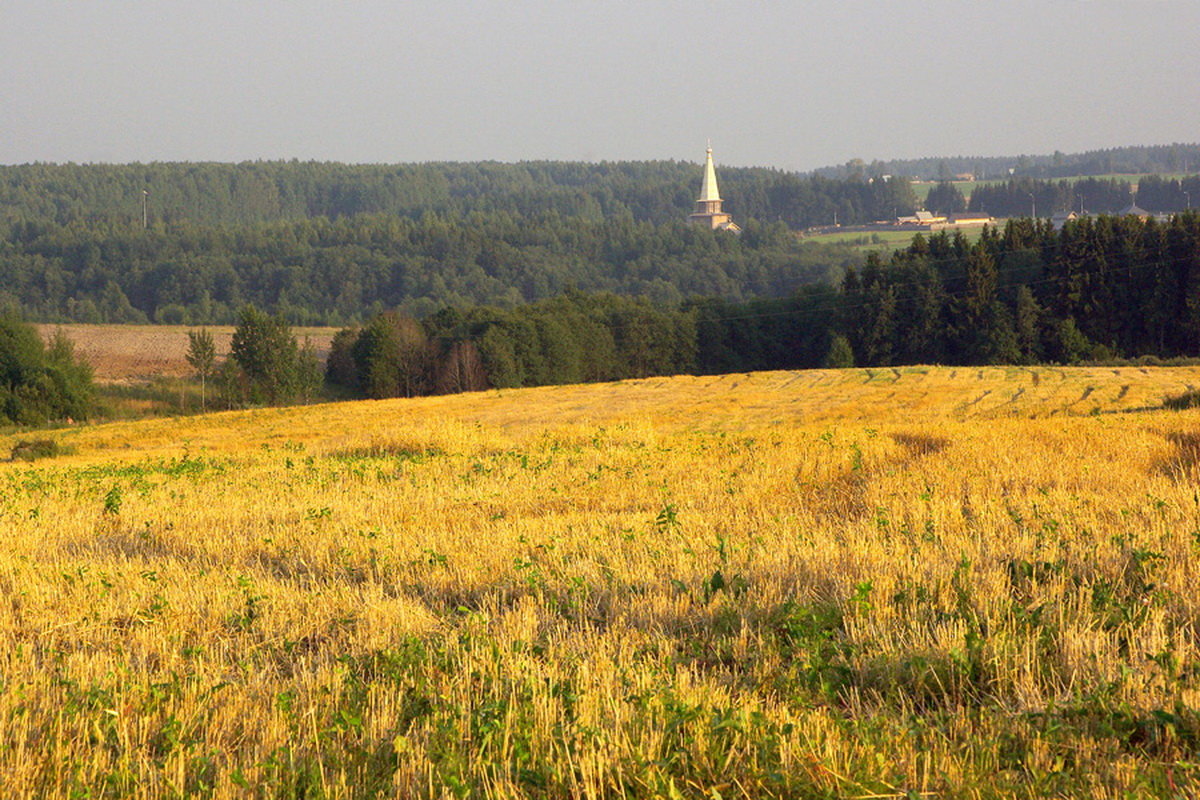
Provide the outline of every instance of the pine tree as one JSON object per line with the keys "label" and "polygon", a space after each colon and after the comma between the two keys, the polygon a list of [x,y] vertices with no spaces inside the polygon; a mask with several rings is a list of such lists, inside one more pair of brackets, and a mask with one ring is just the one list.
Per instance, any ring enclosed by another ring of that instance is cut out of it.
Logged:
{"label": "pine tree", "polygon": [[1017,292],[1016,303],[1015,332],[1021,363],[1032,364],[1039,363],[1042,359],[1041,334],[1040,336],[1042,311],[1028,286],[1020,286]]}

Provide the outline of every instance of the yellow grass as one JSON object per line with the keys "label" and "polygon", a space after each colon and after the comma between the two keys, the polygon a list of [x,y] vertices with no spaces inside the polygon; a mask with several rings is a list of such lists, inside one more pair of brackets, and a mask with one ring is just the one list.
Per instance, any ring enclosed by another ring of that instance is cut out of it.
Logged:
{"label": "yellow grass", "polygon": [[929,367],[681,378],[232,413],[77,428],[52,434],[73,454],[28,464],[0,464],[0,773],[5,797],[329,796],[621,797],[1120,796],[1196,791],[1198,673],[1199,411],[1159,411],[1163,398],[1200,384],[1200,368],[936,368]]}

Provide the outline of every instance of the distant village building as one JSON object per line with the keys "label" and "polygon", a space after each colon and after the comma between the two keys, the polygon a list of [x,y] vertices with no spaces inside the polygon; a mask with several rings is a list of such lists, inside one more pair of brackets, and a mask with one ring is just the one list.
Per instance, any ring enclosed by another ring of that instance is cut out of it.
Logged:
{"label": "distant village building", "polygon": [[1159,214],[1145,209],[1138,206],[1136,200],[1137,189],[1136,185],[1131,189],[1130,196],[1131,201],[1129,205],[1116,212],[1116,216],[1134,216],[1144,221],[1153,218],[1161,220],[1167,219],[1168,215]]}
{"label": "distant village building", "polygon": [[949,218],[949,224],[955,226],[977,226],[990,224],[994,224],[995,220],[990,213],[982,211],[974,212],[966,211],[951,214]]}
{"label": "distant village building", "polygon": [[706,150],[706,161],[700,195],[697,201],[697,210],[688,217],[689,222],[707,227],[712,230],[724,230],[736,233],[741,231],[740,227],[733,222],[730,214],[723,212],[717,184],[711,146]]}
{"label": "distant village building", "polygon": [[1135,216],[1145,220],[1155,216],[1152,212],[1146,210],[1136,205],[1136,202],[1131,202],[1131,204],[1118,211],[1116,215],[1123,216]]}
{"label": "distant village building", "polygon": [[937,215],[932,212],[922,210],[917,212],[913,215],[901,216],[897,217],[896,224],[901,225],[918,225],[928,227],[938,224],[944,224],[947,220],[945,216]]}
{"label": "distant village building", "polygon": [[927,230],[933,232],[961,227],[980,226],[996,223],[994,217],[987,212],[960,212],[946,216],[923,210],[910,215],[897,217],[893,225],[905,230]]}
{"label": "distant village building", "polygon": [[1080,215],[1072,210],[1065,212],[1056,212],[1051,218],[1052,225],[1055,230],[1062,230],[1068,222],[1078,219]]}

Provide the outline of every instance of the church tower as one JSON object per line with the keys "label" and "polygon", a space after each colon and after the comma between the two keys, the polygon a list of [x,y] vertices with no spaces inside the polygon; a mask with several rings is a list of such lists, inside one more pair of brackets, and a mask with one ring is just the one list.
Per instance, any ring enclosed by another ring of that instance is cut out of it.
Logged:
{"label": "church tower", "polygon": [[713,230],[726,230],[739,233],[740,229],[732,220],[731,215],[722,211],[722,200],[719,194],[712,154],[712,149],[710,145],[706,152],[706,160],[700,195],[697,200],[697,210],[689,216],[689,222],[707,227]]}

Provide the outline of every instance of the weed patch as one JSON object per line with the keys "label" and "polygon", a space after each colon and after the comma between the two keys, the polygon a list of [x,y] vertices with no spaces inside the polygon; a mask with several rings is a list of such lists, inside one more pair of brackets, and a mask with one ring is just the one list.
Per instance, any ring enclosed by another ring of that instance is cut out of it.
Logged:
{"label": "weed patch", "polygon": [[43,438],[30,440],[20,440],[14,445],[10,455],[9,461],[23,461],[27,462],[64,455],[68,455],[75,452],[74,448],[61,445],[56,440]]}
{"label": "weed patch", "polygon": [[327,457],[337,460],[352,461],[371,459],[391,459],[421,463],[433,458],[445,455],[444,451],[437,447],[409,442],[374,441],[367,445],[334,450],[327,453]]}
{"label": "weed patch", "polygon": [[947,448],[951,444],[950,440],[944,437],[919,433],[892,433],[892,439],[905,450],[909,457],[920,457],[935,454]]}

